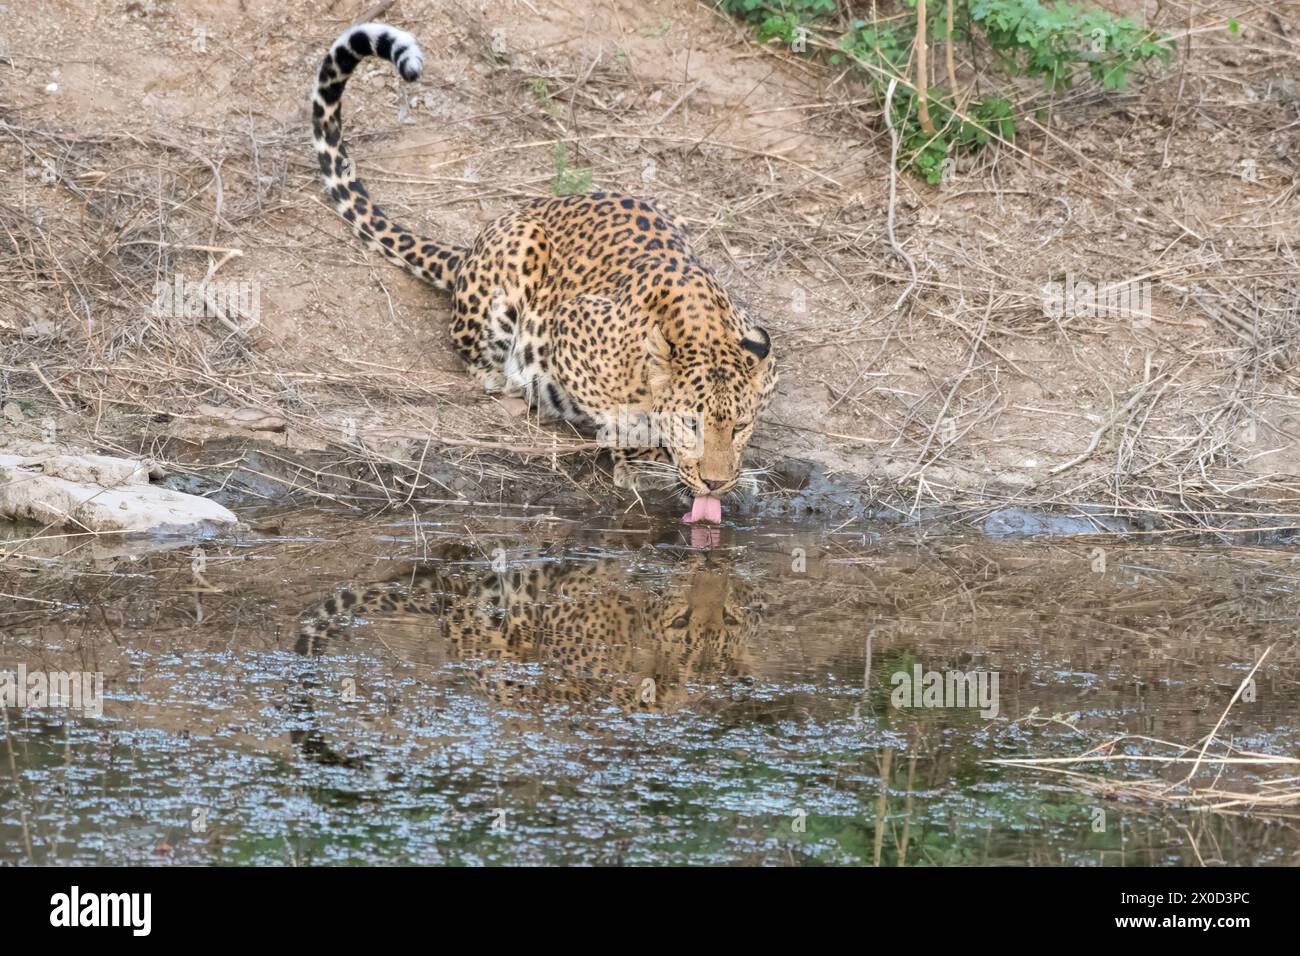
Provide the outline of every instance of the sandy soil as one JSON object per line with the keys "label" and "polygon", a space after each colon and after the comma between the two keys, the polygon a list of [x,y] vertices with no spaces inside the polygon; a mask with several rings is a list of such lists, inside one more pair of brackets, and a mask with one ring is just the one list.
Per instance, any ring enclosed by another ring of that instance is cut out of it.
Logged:
{"label": "sandy soil", "polygon": [[[766,318],[784,371],[780,392],[752,447],[752,459],[797,484],[811,472],[899,506],[1093,503],[1198,516],[1264,510],[1293,525],[1300,480],[1298,222],[1300,3],[1242,13],[1234,3],[1166,4],[1156,22],[1174,34],[1193,24],[1190,51],[1115,95],[1084,86],[1055,101],[1027,85],[1021,99],[1044,108],[1023,120],[1017,144],[963,159],[940,187],[898,176],[895,233],[920,274],[915,289],[888,239],[889,141],[863,88],[810,57],[755,43],[752,33],[703,3],[399,0],[382,17],[417,34],[428,57],[424,81],[405,88],[385,63],[370,62],[347,89],[344,126],[370,191],[404,225],[467,244],[483,221],[553,187],[559,140],[569,168],[589,171],[596,186],[652,195],[684,217],[727,286]],[[290,0],[47,0],[0,10],[0,403],[0,444],[48,439],[163,458],[181,470],[229,464],[256,446],[294,462],[311,450],[395,493],[503,495],[507,479],[548,480],[600,508],[623,500],[583,440],[538,426],[471,388],[447,342],[448,300],[362,250],[321,199],[309,144],[307,92],[323,50],[368,5]],[[156,284],[209,275],[257,290],[256,323],[155,315]],[[1070,276],[1079,283],[1150,283],[1151,316],[1045,315],[1043,286]],[[1223,25],[1230,11],[1243,23],[1235,37]]]}

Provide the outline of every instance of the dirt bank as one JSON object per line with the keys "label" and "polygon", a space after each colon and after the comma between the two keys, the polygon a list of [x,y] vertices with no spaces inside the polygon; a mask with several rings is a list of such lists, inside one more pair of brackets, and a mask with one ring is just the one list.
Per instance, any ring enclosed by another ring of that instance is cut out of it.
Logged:
{"label": "dirt bank", "polygon": [[[1245,14],[1225,3],[1166,4],[1155,22],[1171,32],[1194,30],[1171,68],[1152,71],[1118,94],[1082,87],[1025,115],[1016,149],[994,148],[960,164],[939,188],[900,175],[893,209],[897,239],[917,268],[917,282],[888,242],[889,146],[876,106],[838,70],[770,45],[702,2],[398,2],[382,17],[417,34],[429,58],[422,83],[404,88],[385,64],[362,69],[348,91],[344,122],[362,176],[393,217],[416,229],[467,243],[487,219],[566,180],[652,195],[686,218],[706,259],[771,328],[784,374],[780,392],[752,447],[777,484],[813,484],[906,511],[918,506],[1098,505],[1222,526],[1253,512],[1267,525],[1296,525],[1300,494],[1300,268],[1296,261],[1300,96],[1295,81],[1300,4],[1283,2]],[[447,344],[448,299],[361,250],[320,197],[308,138],[307,91],[323,49],[367,4],[257,0],[108,0],[96,4],[54,0],[0,11],[0,368],[0,443],[53,438],[100,452],[142,454],[219,483],[255,451],[282,464],[260,493],[341,473],[379,500],[556,494],[604,509],[637,505],[613,484],[587,439],[537,424],[473,389]],[[1150,310],[1045,309],[1043,289],[1129,284]],[[210,277],[227,283],[221,316],[196,319],[158,305],[161,291]]]}

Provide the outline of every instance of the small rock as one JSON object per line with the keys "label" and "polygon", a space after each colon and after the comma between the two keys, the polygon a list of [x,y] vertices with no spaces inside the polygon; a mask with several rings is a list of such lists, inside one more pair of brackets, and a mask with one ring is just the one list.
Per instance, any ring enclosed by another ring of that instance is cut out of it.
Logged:
{"label": "small rock", "polygon": [[209,405],[199,405],[195,413],[202,419],[219,423],[223,425],[257,431],[284,432],[288,422],[280,416],[254,408],[244,408],[232,409]]}
{"label": "small rock", "polygon": [[525,417],[529,411],[530,407],[527,401],[521,398],[515,397],[504,397],[500,399],[500,403],[504,411],[509,415],[513,417]]}

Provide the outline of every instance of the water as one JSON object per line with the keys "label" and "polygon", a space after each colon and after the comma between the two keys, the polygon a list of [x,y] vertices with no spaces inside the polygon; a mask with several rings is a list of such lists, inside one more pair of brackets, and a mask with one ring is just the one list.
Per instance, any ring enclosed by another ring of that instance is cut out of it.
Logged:
{"label": "water", "polygon": [[[1262,650],[1275,646],[1219,733],[1245,751],[1300,756],[1299,554],[1293,545],[1043,537],[880,524],[723,527],[714,540],[664,520],[530,512],[482,518],[455,509],[395,516],[296,510],[259,512],[246,536],[170,547],[78,539],[30,542],[13,530],[0,575],[0,670],[102,672],[106,686],[102,717],[62,708],[9,708],[0,749],[0,863],[219,864],[442,863],[875,864],[1252,864],[1300,862],[1299,807],[1212,814],[1095,788],[1100,775],[1180,777],[1189,768],[1125,762],[1078,768],[1084,779],[989,759],[1074,756],[1124,733],[1191,745],[1211,730]],[[998,678],[994,707],[896,707],[902,675],[951,670]],[[1252,789],[1300,770],[1229,766],[1217,782],[1222,789]]]}

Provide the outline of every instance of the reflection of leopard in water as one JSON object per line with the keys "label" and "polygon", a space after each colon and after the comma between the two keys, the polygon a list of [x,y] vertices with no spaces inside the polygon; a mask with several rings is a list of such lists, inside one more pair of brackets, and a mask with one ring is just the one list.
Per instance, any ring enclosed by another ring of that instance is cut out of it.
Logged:
{"label": "reflection of leopard in water", "polygon": [[[748,585],[724,570],[708,568],[703,557],[693,557],[687,569],[651,583],[635,580],[624,560],[564,561],[526,556],[511,561],[509,569],[495,574],[467,549],[455,549],[437,563],[423,564],[382,584],[340,591],[303,615],[296,650],[308,658],[325,655],[331,643],[345,638],[353,620],[375,624],[438,621],[432,633],[450,659],[478,663],[474,682],[490,699],[504,706],[529,709],[561,704],[586,708],[614,706],[629,712],[661,712],[678,708],[692,700],[690,684],[745,677],[749,670],[747,645],[760,620]],[[305,731],[293,735],[308,753],[329,762],[345,762]],[[537,665],[534,674],[509,666],[513,663]]]}

